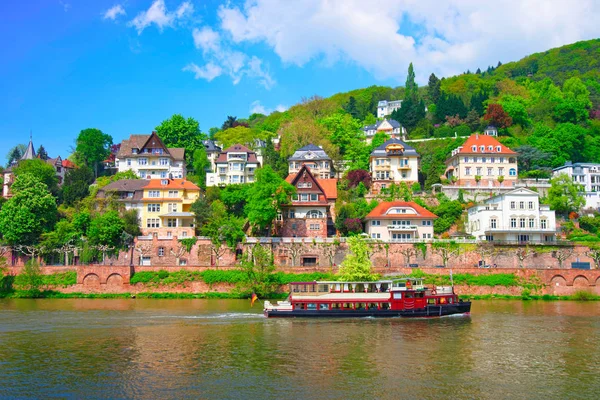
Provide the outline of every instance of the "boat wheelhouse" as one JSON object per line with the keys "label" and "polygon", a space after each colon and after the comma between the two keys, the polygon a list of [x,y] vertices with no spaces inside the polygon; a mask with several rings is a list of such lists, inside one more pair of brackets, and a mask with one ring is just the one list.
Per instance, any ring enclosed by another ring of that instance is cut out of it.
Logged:
{"label": "boat wheelhouse", "polygon": [[264,314],[268,317],[430,317],[457,314],[465,314],[470,312],[471,303],[461,301],[455,293],[452,286],[441,286],[425,287],[421,278],[403,278],[391,280],[384,280],[369,282],[348,282],[330,281],[294,282],[290,284],[290,294],[286,301],[279,301],[277,305],[273,305],[269,301],[265,301]]}

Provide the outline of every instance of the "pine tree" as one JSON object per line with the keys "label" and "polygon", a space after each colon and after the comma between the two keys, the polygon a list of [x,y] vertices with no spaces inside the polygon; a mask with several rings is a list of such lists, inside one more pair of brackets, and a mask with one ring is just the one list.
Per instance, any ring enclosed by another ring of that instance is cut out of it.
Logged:
{"label": "pine tree", "polygon": [[47,152],[43,146],[44,145],[40,145],[37,151],[37,156],[42,160],[48,160],[49,157]]}
{"label": "pine tree", "polygon": [[411,97],[416,100],[418,87],[415,81],[415,75],[413,66],[412,62],[411,62],[408,69],[408,73],[405,86],[407,97]]}
{"label": "pine tree", "polygon": [[438,102],[441,94],[441,82],[434,73],[432,73],[429,78],[428,87],[428,93],[430,101],[435,104]]}

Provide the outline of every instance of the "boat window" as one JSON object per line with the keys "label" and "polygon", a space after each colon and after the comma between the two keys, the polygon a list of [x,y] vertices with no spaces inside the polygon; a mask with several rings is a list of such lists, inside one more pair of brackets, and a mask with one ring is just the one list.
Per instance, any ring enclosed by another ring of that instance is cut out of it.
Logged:
{"label": "boat window", "polygon": [[320,305],[319,303],[319,310],[329,310],[329,304],[325,303],[321,303]]}
{"label": "boat window", "polygon": [[402,299],[402,293],[400,292],[394,292],[393,294],[393,298],[396,299]]}
{"label": "boat window", "polygon": [[299,285],[300,287],[300,291],[303,292],[307,292],[307,288],[306,285]]}
{"label": "boat window", "polygon": [[340,307],[340,303],[333,303],[332,305],[332,309],[338,310],[342,307]]}
{"label": "boat window", "polygon": [[429,298],[427,302],[429,304],[436,304],[436,299],[434,298]]}
{"label": "boat window", "polygon": [[378,309],[378,307],[377,303],[368,303],[368,309]]}
{"label": "boat window", "polygon": [[329,292],[329,285],[327,284],[322,284],[318,285],[318,292]]}
{"label": "boat window", "polygon": [[453,301],[452,297],[449,297],[448,299],[448,303],[453,303]]}
{"label": "boat window", "polygon": [[412,292],[408,292],[405,294],[405,298],[412,298],[414,297],[414,293]]}
{"label": "boat window", "polygon": [[299,285],[292,285],[292,292],[297,292],[295,293],[299,292]]}
{"label": "boat window", "polygon": [[386,310],[390,308],[390,307],[389,303],[382,303],[381,305],[381,309],[384,310]]}
{"label": "boat window", "polygon": [[343,308],[346,309],[351,309],[353,308],[351,303],[343,303]]}
{"label": "boat window", "polygon": [[415,295],[416,298],[423,298],[424,296],[424,292],[416,292]]}
{"label": "boat window", "polygon": [[356,303],[356,309],[364,309],[366,308],[366,304],[364,303]]}
{"label": "boat window", "polygon": [[305,303],[295,303],[294,308],[297,309],[301,309],[299,310],[305,309]]}
{"label": "boat window", "polygon": [[307,309],[310,310],[316,310],[317,308],[317,307],[316,303],[308,303],[307,305]]}

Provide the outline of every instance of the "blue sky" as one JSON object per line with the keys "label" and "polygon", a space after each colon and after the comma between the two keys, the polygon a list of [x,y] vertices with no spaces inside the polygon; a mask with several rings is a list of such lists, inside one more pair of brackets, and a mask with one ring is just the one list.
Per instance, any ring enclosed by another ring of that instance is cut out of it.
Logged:
{"label": "blue sky", "polygon": [[418,80],[424,83],[431,72],[443,77],[466,70],[518,59],[530,53],[573,42],[600,36],[600,8],[596,2],[583,0],[573,5],[565,1],[501,1],[488,5],[469,0],[451,0],[442,6],[432,1],[393,0],[366,2],[355,0],[305,0],[301,1],[255,0],[245,2],[206,0],[95,0],[42,0],[14,1],[0,1],[0,154],[1,158],[16,144],[26,142],[31,129],[36,148],[42,143],[51,155],[67,157],[79,130],[90,127],[102,129],[118,142],[132,133],[148,133],[163,120],[176,113],[197,118],[203,131],[221,124],[229,114],[244,118],[254,110],[284,109],[313,94],[325,96],[375,84],[395,86],[403,84],[408,63],[414,61]]}

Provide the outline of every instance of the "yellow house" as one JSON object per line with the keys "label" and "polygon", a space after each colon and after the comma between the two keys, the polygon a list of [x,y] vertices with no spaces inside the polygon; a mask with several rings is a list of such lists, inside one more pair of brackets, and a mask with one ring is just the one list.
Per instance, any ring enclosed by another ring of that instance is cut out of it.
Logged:
{"label": "yellow house", "polygon": [[191,182],[184,179],[151,179],[143,188],[142,205],[140,215],[141,227],[143,235],[157,235],[163,238],[176,237],[180,238],[191,237],[195,235],[194,229],[195,223],[194,215],[191,211],[191,205],[200,195],[200,188]]}

